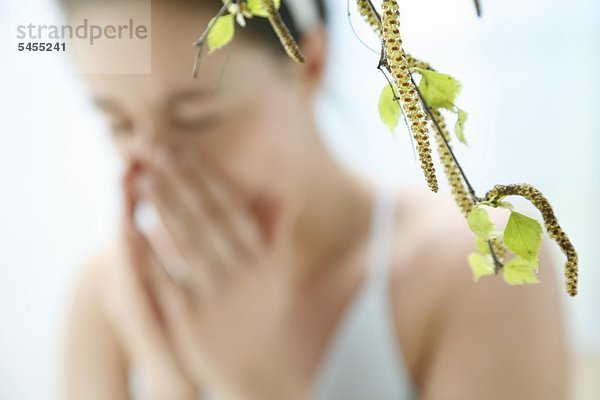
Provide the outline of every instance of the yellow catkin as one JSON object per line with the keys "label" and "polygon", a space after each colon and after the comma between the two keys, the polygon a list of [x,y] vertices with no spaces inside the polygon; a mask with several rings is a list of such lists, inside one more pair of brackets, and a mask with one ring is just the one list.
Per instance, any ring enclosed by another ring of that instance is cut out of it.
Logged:
{"label": "yellow catkin", "polygon": [[[466,218],[469,213],[474,207],[475,203],[468,191],[460,173],[458,166],[452,157],[448,148],[443,139],[444,137],[449,144],[451,137],[447,129],[445,120],[441,113],[436,109],[430,109],[431,116],[435,121],[440,129],[435,129],[435,136],[438,147],[438,152],[454,198],[457,204]],[[381,22],[370,1],[366,0],[357,0],[358,9],[360,13],[376,34],[380,36],[387,42]],[[398,28],[397,39],[399,49],[403,56],[406,64],[410,68],[417,68],[434,71],[431,65],[410,55],[402,51],[400,38]],[[491,239],[491,245],[498,260],[502,262],[506,255],[507,251],[500,238]],[[385,1],[383,6],[384,12],[391,8]],[[390,52],[386,46],[388,53],[388,60]],[[400,89],[400,95],[404,94]],[[392,29],[392,33],[397,32]]]}
{"label": "yellow catkin", "polygon": [[[430,109],[431,116],[435,122],[434,129],[440,160],[443,164],[448,181],[457,204],[465,216],[474,208],[474,202],[469,193],[463,180],[458,167],[443,139],[444,137],[449,144],[451,137],[444,118],[438,109]],[[407,54],[405,55],[409,68],[417,67],[422,69],[433,70],[430,65]]]}
{"label": "yellow catkin", "polygon": [[373,8],[372,3],[368,0],[357,0],[358,11],[364,19],[378,36],[382,37],[382,27],[380,19],[377,13]]}
{"label": "yellow catkin", "polygon": [[435,136],[440,160],[443,165],[448,182],[455,200],[466,218],[475,205],[473,200],[469,193],[460,173],[459,169],[443,139],[442,134],[448,139],[449,135],[444,119],[438,110],[431,110],[433,117],[440,129],[435,131]]}
{"label": "yellow catkin", "polygon": [[290,57],[298,63],[304,63],[304,58],[298,45],[292,36],[288,28],[283,21],[280,14],[275,5],[273,0],[261,0],[262,4],[266,11],[270,22],[282,45]]}
{"label": "yellow catkin", "polygon": [[[451,190],[456,203],[466,218],[474,207],[475,203],[468,190],[457,165],[450,152],[449,145],[451,138],[445,119],[438,109],[430,109],[432,119],[436,122],[433,127],[439,155]],[[431,65],[408,54],[404,55],[410,68],[419,68],[421,69],[435,71]],[[499,238],[491,240],[492,247],[499,261],[502,262],[506,256],[507,250],[504,246],[501,239]]]}
{"label": "yellow catkin", "polygon": [[386,52],[387,65],[398,89],[399,99],[410,126],[410,130],[417,144],[417,149],[423,171],[430,189],[434,192],[438,192],[438,185],[434,165],[432,160],[429,139],[429,129],[427,121],[427,116],[420,101],[417,90],[412,80],[407,61],[402,46],[399,29],[399,9],[396,0],[384,0],[382,6],[383,15],[382,19],[383,33],[383,40]]}
{"label": "yellow catkin", "polygon": [[428,63],[424,61],[418,59],[407,53],[406,52],[405,57],[410,68],[418,68],[426,70],[435,71],[432,66]]}
{"label": "yellow catkin", "polygon": [[[414,117],[410,119],[411,131],[416,140],[422,167],[430,187],[434,192],[438,191],[434,168],[431,160],[427,122],[422,119],[427,117],[416,95],[416,89],[410,78],[410,73],[407,68],[408,64],[407,59],[401,60],[405,56],[414,61],[414,58],[406,54],[401,47],[402,42],[399,31],[399,13],[397,3],[393,1],[384,1],[383,6],[384,16],[382,22],[370,0],[357,0],[358,9],[360,14],[378,36],[382,37],[386,46],[388,63],[397,85],[403,108],[418,111],[411,113]],[[383,27],[383,23],[389,24],[387,30]],[[386,11],[391,12],[385,16]]]}
{"label": "yellow catkin", "polygon": [[496,202],[500,201],[504,196],[517,195],[523,197],[531,202],[540,212],[544,221],[546,229],[549,235],[559,246],[567,258],[565,267],[566,289],[570,296],[574,296],[577,294],[578,274],[578,256],[576,251],[565,232],[561,228],[550,204],[540,191],[531,185],[523,183],[524,184],[500,185],[496,185],[485,195],[485,200]]}

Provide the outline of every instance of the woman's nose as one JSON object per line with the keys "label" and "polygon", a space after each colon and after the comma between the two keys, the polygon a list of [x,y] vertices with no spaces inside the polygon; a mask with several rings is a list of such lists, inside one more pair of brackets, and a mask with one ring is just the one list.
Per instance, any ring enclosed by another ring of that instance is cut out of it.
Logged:
{"label": "woman's nose", "polygon": [[136,137],[130,142],[126,151],[127,157],[130,161],[136,161],[155,162],[164,157],[176,157],[181,150],[176,142],[169,139],[167,135],[136,135]]}

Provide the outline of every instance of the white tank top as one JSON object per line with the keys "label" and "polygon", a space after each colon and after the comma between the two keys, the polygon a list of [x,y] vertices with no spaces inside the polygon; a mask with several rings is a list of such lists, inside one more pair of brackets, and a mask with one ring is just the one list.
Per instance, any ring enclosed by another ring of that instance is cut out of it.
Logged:
{"label": "white tank top", "polygon": [[[415,389],[412,384],[398,342],[391,305],[389,289],[389,274],[395,226],[394,221],[396,198],[393,192],[383,187],[376,187],[374,202],[372,211],[368,255],[368,272],[367,276],[339,322],[321,363],[318,367],[312,389],[311,400],[413,400],[417,398]],[[133,369],[130,373],[130,390],[133,394],[138,393],[140,383],[138,374]],[[216,400],[217,396],[206,393],[198,396],[200,400]]]}
{"label": "white tank top", "polygon": [[389,273],[391,262],[395,227],[394,220],[396,200],[395,194],[383,187],[377,187],[375,194],[375,199],[372,214],[367,277],[342,317],[314,381],[312,399],[317,400],[410,400],[417,398],[398,341],[394,321],[389,290]]}

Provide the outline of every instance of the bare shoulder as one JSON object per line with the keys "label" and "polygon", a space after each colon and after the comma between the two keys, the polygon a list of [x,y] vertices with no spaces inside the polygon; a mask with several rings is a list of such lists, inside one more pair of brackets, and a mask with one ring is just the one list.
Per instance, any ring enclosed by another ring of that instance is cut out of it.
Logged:
{"label": "bare shoulder", "polygon": [[[485,277],[475,283],[467,260],[468,254],[475,250],[475,239],[450,193],[432,193],[425,190],[416,190],[400,197],[395,261],[392,273],[392,296],[399,339],[412,377],[425,399],[517,398],[540,399],[565,399],[567,347],[558,270],[549,250],[550,242],[544,239],[540,255],[540,283],[535,285],[513,286],[506,284],[500,275]],[[499,228],[504,225],[507,215],[501,210],[491,210],[490,216]]]}
{"label": "bare shoulder", "polygon": [[118,247],[115,243],[98,249],[86,259],[81,268],[75,282],[74,295],[79,300],[86,298],[97,303],[99,307],[104,307],[106,288],[110,286],[113,279],[114,272],[117,268],[118,258]]}
{"label": "bare shoulder", "polygon": [[64,346],[63,382],[64,398],[69,399],[87,398],[92,399],[101,398],[126,399],[126,368],[127,362],[121,349],[119,342],[109,321],[104,301],[104,297],[106,293],[107,267],[112,264],[108,261],[114,256],[111,249],[106,249],[92,256],[83,266],[76,280],[71,296],[66,327]]}
{"label": "bare shoulder", "polygon": [[418,296],[421,301],[425,300],[423,307],[430,301],[435,301],[448,287],[451,276],[471,277],[469,268],[448,261],[466,258],[466,254],[474,248],[475,242],[473,235],[469,229],[465,218],[449,193],[434,193],[424,188],[408,186],[399,191],[397,206],[395,247],[393,257],[393,285],[401,290],[394,290],[395,294],[407,293],[418,288],[429,288]]}
{"label": "bare shoulder", "polygon": [[469,235],[469,231],[464,218],[450,196],[443,193],[435,193],[413,186],[401,188],[398,195],[396,218],[395,244],[391,274],[391,294],[394,312],[396,318],[395,323],[402,352],[412,380],[417,383],[423,379],[424,371],[431,354],[428,344],[432,343],[443,311],[440,307],[448,293],[451,280],[458,276],[464,281],[470,279],[470,272],[467,265],[458,266],[454,263],[448,263],[450,259],[466,259],[467,249],[474,240]]}

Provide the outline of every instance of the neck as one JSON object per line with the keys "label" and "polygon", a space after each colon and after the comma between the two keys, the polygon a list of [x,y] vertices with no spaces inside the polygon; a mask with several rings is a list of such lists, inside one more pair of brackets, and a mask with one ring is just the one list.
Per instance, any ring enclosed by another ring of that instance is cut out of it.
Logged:
{"label": "neck", "polygon": [[362,241],[369,230],[372,212],[373,198],[373,185],[367,180],[350,172],[336,161],[321,140],[315,128],[310,137],[315,138],[306,154],[310,154],[304,165],[308,167],[296,211],[290,225],[291,272],[296,280],[306,281],[327,272],[334,265],[341,265],[340,261],[346,258]]}

